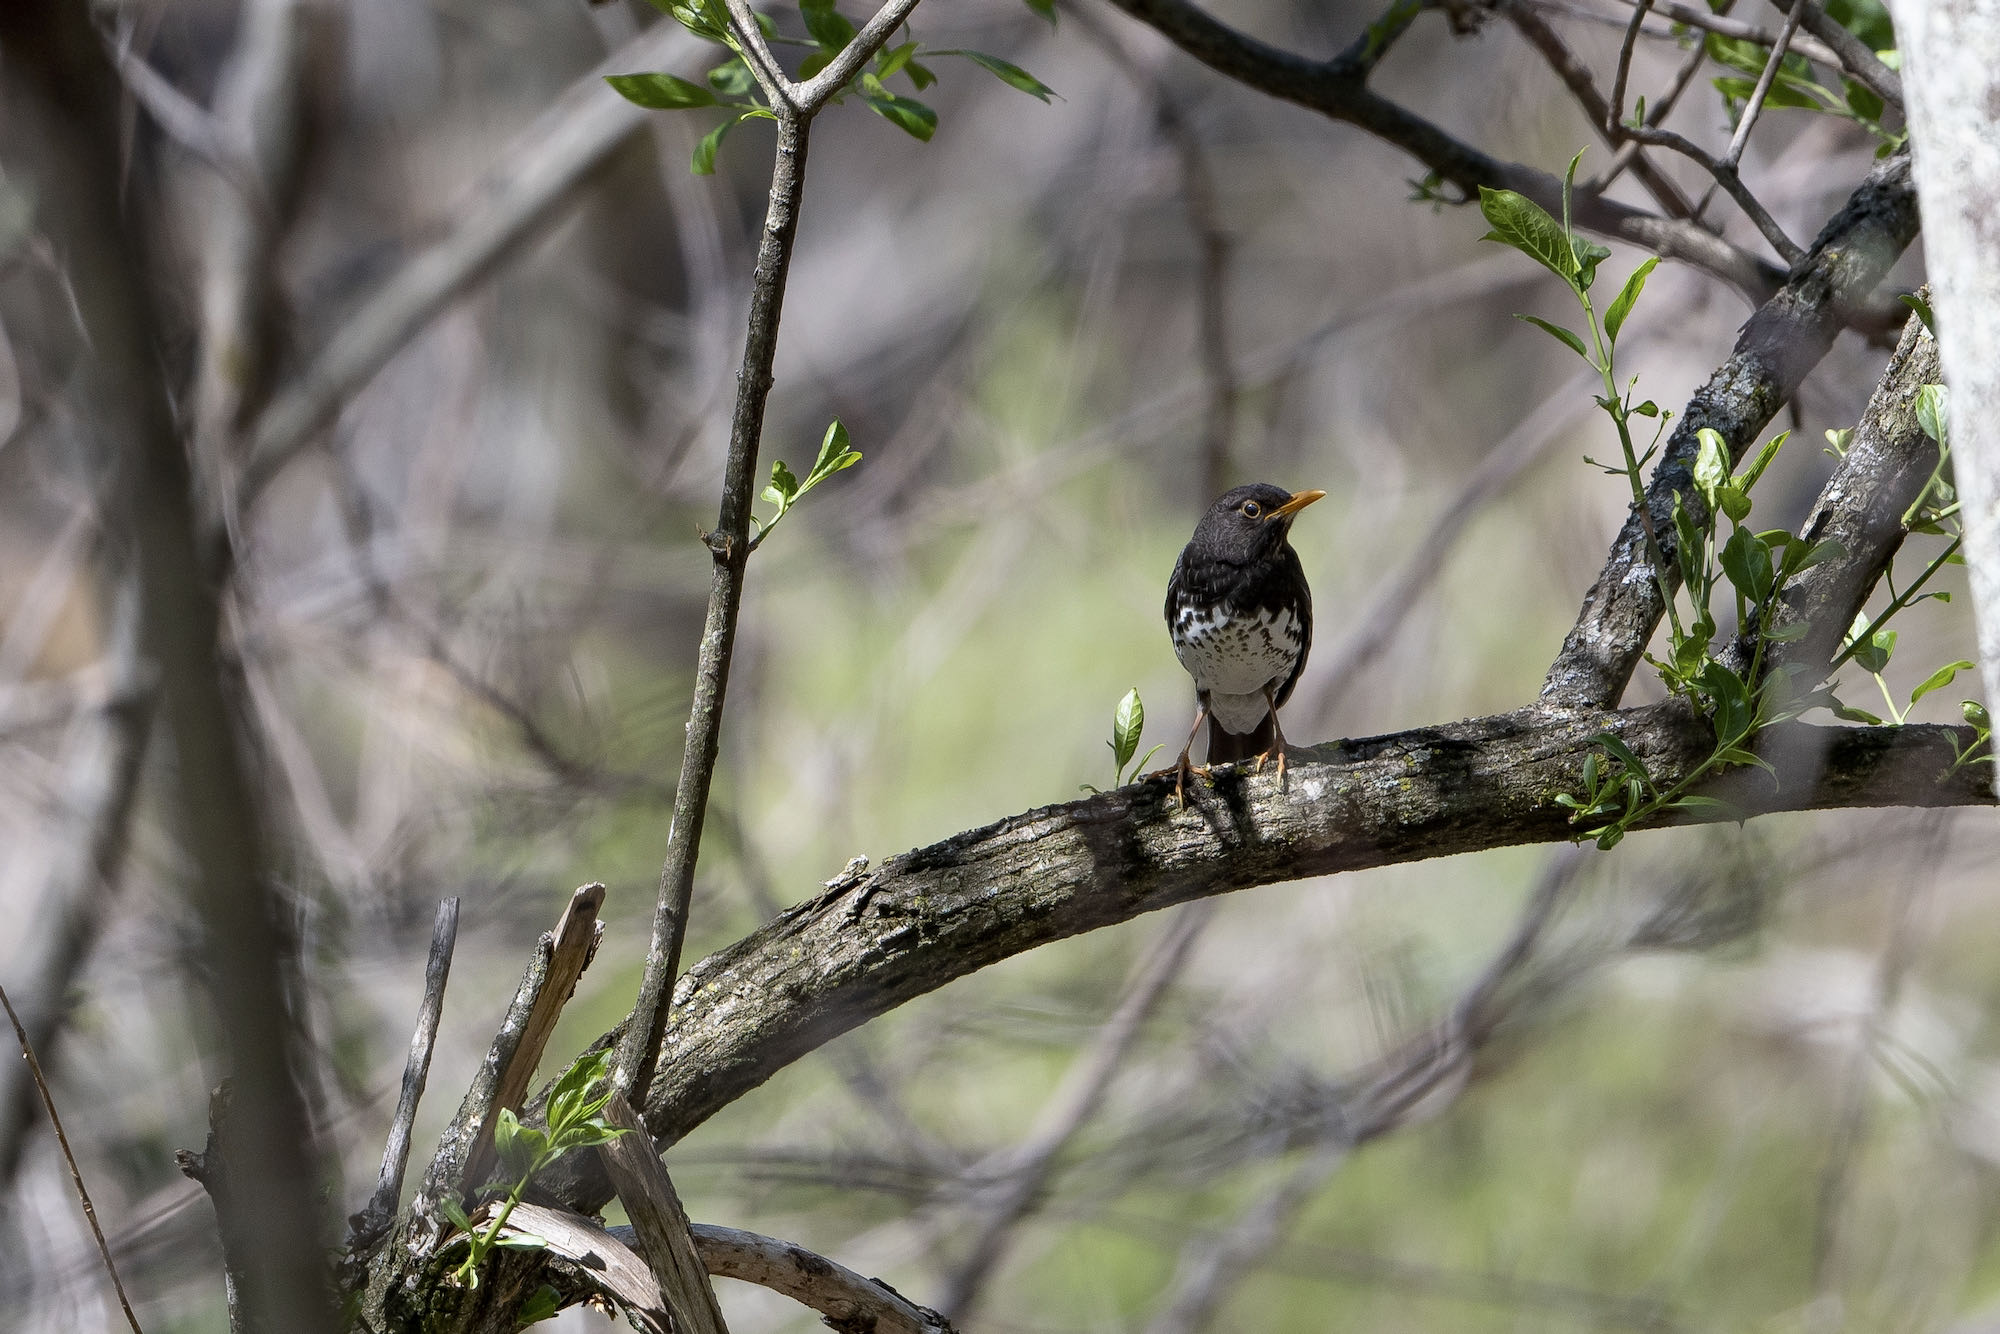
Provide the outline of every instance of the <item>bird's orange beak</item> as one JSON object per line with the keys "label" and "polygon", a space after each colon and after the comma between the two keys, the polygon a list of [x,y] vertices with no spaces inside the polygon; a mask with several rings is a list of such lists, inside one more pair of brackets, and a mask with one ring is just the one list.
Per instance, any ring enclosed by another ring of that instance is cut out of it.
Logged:
{"label": "bird's orange beak", "polygon": [[1267,520],[1291,516],[1316,501],[1324,497],[1326,493],[1321,490],[1310,490],[1297,493],[1283,504],[1269,511],[1266,517]]}

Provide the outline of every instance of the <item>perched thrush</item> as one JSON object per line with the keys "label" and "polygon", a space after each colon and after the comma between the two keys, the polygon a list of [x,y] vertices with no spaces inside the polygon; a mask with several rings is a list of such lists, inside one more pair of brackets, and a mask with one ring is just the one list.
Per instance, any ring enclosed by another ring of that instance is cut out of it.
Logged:
{"label": "perched thrush", "polygon": [[1177,798],[1192,768],[1188,754],[1205,718],[1209,722],[1208,765],[1255,758],[1259,767],[1274,755],[1282,778],[1286,752],[1276,713],[1289,697],[1307,660],[1311,639],[1311,595],[1300,560],[1287,540],[1295,514],[1326,494],[1315,489],[1292,494],[1269,484],[1252,484],[1228,491],[1209,508],[1177,561],[1167,588],[1165,616],[1178,660],[1194,679],[1200,709],[1175,769]]}

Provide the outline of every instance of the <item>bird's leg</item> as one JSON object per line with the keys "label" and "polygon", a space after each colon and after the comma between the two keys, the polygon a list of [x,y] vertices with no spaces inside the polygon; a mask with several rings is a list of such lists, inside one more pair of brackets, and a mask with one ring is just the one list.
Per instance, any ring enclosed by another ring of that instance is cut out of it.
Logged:
{"label": "bird's leg", "polygon": [[1206,766],[1198,770],[1191,764],[1190,756],[1193,743],[1209,713],[1207,701],[1203,699],[1199,704],[1197,715],[1186,742],[1175,764],[1169,768],[1157,771],[1147,777],[1161,777],[1170,772],[1175,775],[1175,801],[1181,808],[1185,808],[1184,783],[1189,776],[1196,773],[1207,774],[1208,770]]}
{"label": "bird's leg", "polygon": [[1271,748],[1257,757],[1253,770],[1260,773],[1264,763],[1276,754],[1277,776],[1282,789],[1286,773],[1287,759],[1287,744],[1283,735],[1272,686],[1268,683],[1263,691],[1270,711],[1270,716],[1273,727],[1274,741]]}

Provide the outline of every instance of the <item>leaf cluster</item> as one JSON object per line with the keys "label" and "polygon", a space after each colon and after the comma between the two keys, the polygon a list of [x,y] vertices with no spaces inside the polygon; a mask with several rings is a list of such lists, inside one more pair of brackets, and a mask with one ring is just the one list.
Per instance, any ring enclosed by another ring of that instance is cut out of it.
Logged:
{"label": "leaf cluster", "polygon": [[[1786,55],[1763,99],[1765,107],[1794,108],[1850,120],[1879,140],[1875,155],[1883,158],[1903,145],[1908,136],[1907,128],[1891,129],[1882,122],[1887,107],[1880,95],[1858,81],[1842,76],[1838,91],[1814,79],[1809,63],[1798,55]],[[1708,33],[1705,46],[1712,59],[1741,73],[1717,77],[1712,80],[1733,123],[1745,111],[1769,58],[1769,49],[1753,41]]]}
{"label": "leaf cluster", "polygon": [[[497,1246],[512,1249],[540,1249],[548,1245],[543,1237],[507,1228],[507,1220],[533,1178],[569,1151],[602,1145],[628,1132],[611,1124],[601,1115],[614,1093],[607,1079],[613,1053],[608,1049],[586,1053],[565,1070],[550,1087],[544,1126],[523,1123],[512,1109],[502,1107],[496,1119],[494,1146],[508,1177],[502,1204],[482,1230],[456,1199],[447,1196],[439,1206],[448,1220],[462,1232],[468,1251],[454,1275],[466,1288],[476,1288],[486,1259]],[[525,1306],[519,1323],[526,1324],[546,1318],[546,1314],[529,1314]],[[538,1309],[548,1300],[539,1292],[527,1304]]]}
{"label": "leaf cluster", "polygon": [[[699,38],[727,47],[731,55],[708,71],[702,84],[667,73],[612,74],[605,80],[619,95],[644,108],[666,110],[718,107],[730,113],[696,144],[690,165],[694,174],[712,174],[721,142],[733,127],[749,119],[777,118],[747,59],[723,0],[652,0],[653,4]],[[987,53],[959,48],[927,49],[914,38],[882,50],[831,97],[835,103],[854,95],[878,115],[919,140],[929,141],[939,123],[935,110],[920,99],[891,89],[887,81],[900,76],[918,94],[938,81],[935,72],[918,57],[961,57],[986,70],[1007,85],[1047,103],[1055,92],[1021,67]],[[795,74],[802,82],[821,72],[856,36],[858,28],[828,0],[798,0],[797,9],[803,36],[785,35],[768,14],[755,14],[762,37],[771,44],[805,49]],[[1053,0],[1026,0],[1030,9],[1054,23]]]}
{"label": "leaf cluster", "polygon": [[770,483],[762,492],[762,498],[776,508],[769,519],[751,518],[756,530],[751,543],[753,551],[769,532],[809,490],[833,475],[859,463],[863,455],[851,447],[851,441],[845,426],[837,419],[827,428],[814,463],[803,480],[799,479],[782,460],[774,461]]}

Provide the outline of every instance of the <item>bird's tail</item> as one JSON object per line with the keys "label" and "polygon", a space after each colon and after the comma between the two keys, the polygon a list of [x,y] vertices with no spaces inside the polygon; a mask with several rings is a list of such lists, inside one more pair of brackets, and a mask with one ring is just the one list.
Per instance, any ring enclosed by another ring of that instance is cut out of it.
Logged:
{"label": "bird's tail", "polygon": [[1227,732],[1213,716],[1209,718],[1207,763],[1211,765],[1244,761],[1268,754],[1276,740],[1275,721],[1268,712],[1255,729],[1246,735]]}

